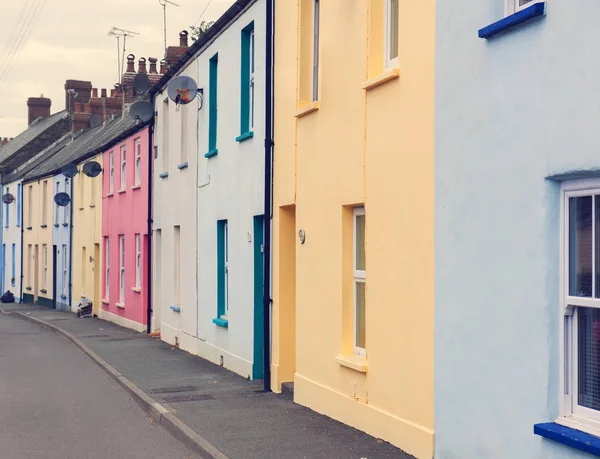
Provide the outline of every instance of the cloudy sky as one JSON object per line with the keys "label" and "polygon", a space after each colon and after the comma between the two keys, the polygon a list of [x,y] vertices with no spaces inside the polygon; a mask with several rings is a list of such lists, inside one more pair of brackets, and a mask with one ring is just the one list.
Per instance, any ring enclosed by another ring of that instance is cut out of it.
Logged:
{"label": "cloudy sky", "polygon": [[[132,53],[137,57],[153,57],[162,58],[164,54],[163,21],[163,9],[158,0],[105,0],[98,2],[82,0],[0,0],[0,137],[15,137],[27,127],[27,98],[43,95],[52,99],[52,113],[64,109],[64,82],[68,79],[90,80],[96,88],[112,88],[117,81],[117,38],[107,35],[112,26],[140,33],[127,41],[127,54]],[[202,20],[216,20],[235,0],[173,0],[179,7],[167,6],[167,45],[178,45],[178,33],[196,22],[206,7]]]}

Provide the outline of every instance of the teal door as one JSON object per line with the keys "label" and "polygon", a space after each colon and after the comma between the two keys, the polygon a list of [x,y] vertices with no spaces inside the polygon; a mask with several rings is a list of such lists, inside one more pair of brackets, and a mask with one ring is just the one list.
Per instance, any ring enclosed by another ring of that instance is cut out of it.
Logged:
{"label": "teal door", "polygon": [[264,219],[262,215],[254,217],[254,319],[254,341],[253,364],[253,379],[262,379],[264,376],[264,324],[263,301],[263,290],[264,284],[263,280],[264,254],[264,227],[263,223]]}

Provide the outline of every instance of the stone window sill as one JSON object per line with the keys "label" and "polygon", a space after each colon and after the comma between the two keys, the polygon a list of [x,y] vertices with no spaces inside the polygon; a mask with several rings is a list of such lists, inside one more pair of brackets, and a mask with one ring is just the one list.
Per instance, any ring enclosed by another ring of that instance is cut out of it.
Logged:
{"label": "stone window sill", "polygon": [[181,307],[178,305],[171,305],[170,308],[172,311],[179,313],[181,312]]}
{"label": "stone window sill", "polygon": [[67,296],[62,294],[60,296],[61,299],[66,300],[67,298]]}
{"label": "stone window sill", "polygon": [[396,68],[385,71],[379,75],[367,81],[362,84],[362,90],[369,90],[375,88],[388,82],[399,78],[399,68]]}
{"label": "stone window sill", "polygon": [[62,226],[66,227],[70,224],[67,223],[63,223]]}
{"label": "stone window sill", "polygon": [[28,286],[24,288],[26,289],[25,290],[31,291],[32,289],[32,287]]}
{"label": "stone window sill", "polygon": [[84,206],[82,206],[77,209],[81,210],[84,210]]}
{"label": "stone window sill", "polygon": [[184,162],[178,165],[177,168],[178,169],[180,170],[188,168],[188,162],[186,162],[188,161]]}
{"label": "stone window sill", "polygon": [[319,108],[319,103],[320,102],[316,101],[311,103],[307,106],[298,110],[295,115],[296,118],[299,118],[309,114],[318,110]]}
{"label": "stone window sill", "polygon": [[595,456],[600,457],[600,438],[584,432],[552,422],[534,424],[534,434],[578,450],[583,451]]}
{"label": "stone window sill", "polygon": [[136,287],[132,287],[132,291],[137,293],[141,293],[141,288]]}
{"label": "stone window sill", "polygon": [[220,318],[215,318],[211,321],[218,326],[225,328],[228,328],[228,319]]}
{"label": "stone window sill", "polygon": [[41,288],[40,293],[42,293],[46,294],[47,292],[47,290],[46,289],[42,289]]}
{"label": "stone window sill", "polygon": [[542,2],[540,3],[536,3],[527,8],[526,8],[506,17],[483,28],[478,31],[478,37],[488,39],[495,35],[535,18],[545,15],[546,2]]}
{"label": "stone window sill", "polygon": [[110,304],[108,299],[102,299],[101,301],[104,305],[108,305]]}
{"label": "stone window sill", "polygon": [[105,196],[108,198],[109,197],[111,197],[115,194],[111,193],[109,193]]}
{"label": "stone window sill", "polygon": [[236,138],[236,142],[242,142],[249,139],[253,138],[254,134],[254,132],[253,131],[249,131],[245,133],[244,133],[237,137]]}
{"label": "stone window sill", "polygon": [[164,179],[162,178],[166,178],[170,175],[169,174],[168,172],[164,172],[160,174],[159,177],[159,178]]}
{"label": "stone window sill", "polygon": [[29,230],[32,230],[32,227],[30,226],[25,229]]}
{"label": "stone window sill", "polygon": [[131,190],[136,190],[141,189],[141,185],[136,185],[132,187]]}
{"label": "stone window sill", "polygon": [[210,158],[218,155],[218,149],[214,149],[212,150],[211,150],[203,155],[207,158]]}
{"label": "stone window sill", "polygon": [[366,358],[356,355],[341,355],[336,356],[335,359],[339,365],[343,366],[361,373],[367,373],[368,369],[368,362]]}
{"label": "stone window sill", "polygon": [[126,192],[126,189],[122,189],[118,190],[118,193],[121,194]]}
{"label": "stone window sill", "polygon": [[125,304],[123,303],[115,303],[115,306],[120,309],[124,309],[125,308]]}
{"label": "stone window sill", "polygon": [[43,228],[47,228],[47,225],[45,224],[43,224],[39,227]]}
{"label": "stone window sill", "polygon": [[91,208],[95,208],[96,207],[95,204],[90,204],[89,207]]}

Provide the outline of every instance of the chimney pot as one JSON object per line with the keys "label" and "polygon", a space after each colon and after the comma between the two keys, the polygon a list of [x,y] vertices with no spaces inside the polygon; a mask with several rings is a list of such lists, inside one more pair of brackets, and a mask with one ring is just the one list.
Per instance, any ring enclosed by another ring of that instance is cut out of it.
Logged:
{"label": "chimney pot", "polygon": [[114,98],[115,97],[116,89],[111,89],[110,96],[112,98]]}
{"label": "chimney pot", "polygon": [[107,96],[107,89],[103,88],[101,90],[101,96],[102,98],[106,98]]}
{"label": "chimney pot", "polygon": [[157,63],[158,59],[156,58],[151,57],[147,60],[149,60],[149,73],[153,74],[157,74]]}
{"label": "chimney pot", "polygon": [[92,97],[97,98],[98,96],[98,90],[97,88],[93,88],[92,91]]}
{"label": "chimney pot", "polygon": [[146,66],[146,59],[142,57],[142,58],[139,59],[138,64],[138,73],[147,73]]}
{"label": "chimney pot", "polygon": [[129,54],[127,57],[127,68],[126,73],[135,73],[134,63],[135,61],[135,57],[133,54]]}
{"label": "chimney pot", "polygon": [[167,63],[165,59],[162,59],[160,62],[160,74],[165,74],[166,72],[166,65]]}
{"label": "chimney pot", "polygon": [[180,42],[179,46],[182,47],[188,47],[188,32],[185,30],[183,30],[179,35]]}

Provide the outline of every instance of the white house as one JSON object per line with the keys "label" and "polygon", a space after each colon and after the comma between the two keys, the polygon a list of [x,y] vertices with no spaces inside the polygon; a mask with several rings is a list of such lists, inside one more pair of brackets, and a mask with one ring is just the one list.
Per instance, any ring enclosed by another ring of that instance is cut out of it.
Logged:
{"label": "white house", "polygon": [[165,84],[155,98],[157,116],[155,141],[158,153],[155,161],[154,212],[154,309],[160,308],[162,339],[249,378],[263,378],[263,316],[262,312],[263,256],[265,75],[265,0],[238,0],[187,53],[191,58],[181,60],[166,76],[172,78],[183,75],[194,78],[203,94],[188,105],[176,105],[168,99]]}

